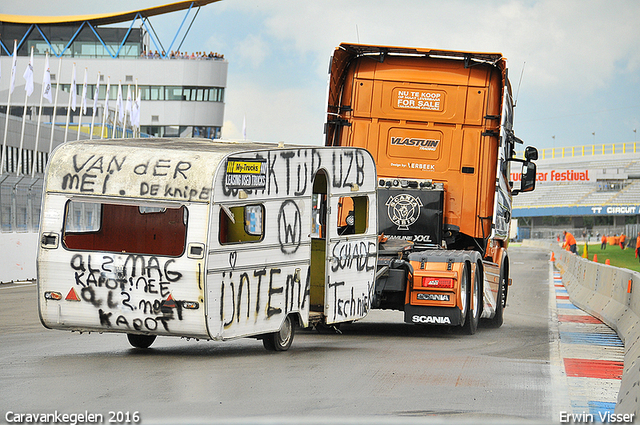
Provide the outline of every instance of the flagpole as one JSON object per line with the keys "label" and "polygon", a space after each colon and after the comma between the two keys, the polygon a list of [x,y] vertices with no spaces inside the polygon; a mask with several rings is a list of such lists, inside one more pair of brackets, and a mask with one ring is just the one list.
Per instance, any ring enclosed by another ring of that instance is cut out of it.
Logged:
{"label": "flagpole", "polygon": [[117,137],[117,125],[119,121],[119,108],[121,100],[121,81],[119,81],[118,88],[118,92],[117,96],[115,112],[114,119],[114,131],[112,134],[112,138]]}
{"label": "flagpole", "polygon": [[108,76],[107,83],[106,91],[105,102],[103,110],[103,119],[101,135],[101,139],[105,138],[104,132],[108,115],[108,105],[110,86],[110,76]]}
{"label": "flagpole", "polygon": [[17,40],[14,40],[14,51],[12,63],[12,67],[11,74],[10,78],[11,80],[7,103],[6,116],[4,132],[4,136],[2,148],[2,156],[0,160],[0,175],[2,175],[4,171],[4,165],[6,160],[7,152],[7,148],[6,144],[7,140],[9,117],[10,113],[11,95],[13,91],[13,83],[15,78],[15,74],[17,51]]}
{"label": "flagpole", "polygon": [[[111,133],[111,137],[112,139],[115,137],[118,130],[118,104],[121,100],[117,97],[118,95],[116,92],[116,112],[114,116],[113,117],[113,133]],[[120,93],[120,81],[118,81],[118,93]]]}
{"label": "flagpole", "polygon": [[[32,170],[31,177],[34,178],[35,176],[35,171],[37,163],[38,144],[41,126],[42,109],[43,105],[45,87],[43,86],[43,93],[41,93],[37,125],[36,130],[36,135],[35,139],[34,152],[32,162]],[[45,56],[46,57],[45,62],[45,74],[47,71],[47,66],[49,62],[48,60],[50,52],[46,51]]]}
{"label": "flagpole", "polygon": [[[20,176],[22,165],[22,154],[24,143],[24,135],[26,120],[26,116],[28,101],[28,99],[31,93],[28,92],[29,88],[29,81],[25,79],[25,100],[23,110],[23,115],[19,148],[18,155],[18,163],[16,171],[16,176]],[[33,89],[33,71],[32,67],[33,61],[33,54],[34,48],[32,45],[30,61],[27,67],[27,71],[25,71],[25,76],[29,72],[29,68],[31,68],[31,92]]]}
{"label": "flagpole", "polygon": [[77,139],[75,140],[79,140],[82,127],[82,119],[83,113],[86,113],[86,102],[87,80],[87,69],[85,66],[84,80],[83,85],[83,89],[81,105],[79,117],[79,121],[77,135]]}
{"label": "flagpole", "polygon": [[[140,137],[139,129],[137,125],[132,122],[132,126],[133,134],[134,137]],[[138,99],[138,103],[139,101],[138,79],[136,78],[135,90],[134,95],[134,99],[137,99]],[[138,121],[137,117],[136,119],[136,123]],[[135,100],[134,100],[134,104],[135,104]],[[133,117],[133,112],[132,115]]]}
{"label": "flagpole", "polygon": [[58,101],[59,88],[59,84],[61,72],[62,57],[59,57],[59,63],[58,70],[56,76],[56,94],[55,98],[52,118],[51,129],[50,141],[49,148],[47,154],[49,155],[53,148],[53,142],[56,125],[55,123],[56,117],[56,112]]}
{"label": "flagpole", "polygon": [[18,164],[16,170],[16,176],[20,176],[20,171],[22,164],[21,165],[22,159],[22,151],[24,140],[24,135],[26,115],[28,97],[25,92],[25,100],[23,108],[23,114],[21,130],[21,134],[18,155]]}
{"label": "flagpole", "polygon": [[96,89],[94,96],[94,101],[92,113],[92,120],[90,130],[90,140],[94,139],[93,138],[94,127],[95,121],[95,117],[97,113],[97,102],[99,94],[99,92],[100,72],[98,72],[97,80]]}
{"label": "flagpole", "polygon": [[[131,90],[131,85],[129,84],[127,88],[127,99],[125,104],[124,127],[123,134],[123,138],[126,138],[126,126],[127,116],[129,116],[130,123],[131,121],[131,111],[132,107]],[[132,136],[133,134],[133,125],[132,127]]]}
{"label": "flagpole", "polygon": [[[32,178],[35,178],[35,173],[37,157],[39,138],[41,126],[41,119],[42,115],[43,101],[44,97],[41,95],[40,100],[38,119],[36,133],[34,149],[34,153],[32,161]],[[47,54],[48,57],[48,51]]]}
{"label": "flagpole", "polygon": [[72,80],[70,88],[70,93],[67,112],[66,121],[64,141],[66,143],[68,140],[68,131],[70,120],[70,116],[72,104],[72,98],[75,97],[75,90],[73,86],[75,85],[75,75],[76,65],[77,64],[73,63],[73,69]]}
{"label": "flagpole", "polygon": [[142,90],[138,89],[137,96],[138,103],[137,107],[136,120],[136,124],[138,135],[140,138],[141,132],[140,122],[141,114],[141,91]]}

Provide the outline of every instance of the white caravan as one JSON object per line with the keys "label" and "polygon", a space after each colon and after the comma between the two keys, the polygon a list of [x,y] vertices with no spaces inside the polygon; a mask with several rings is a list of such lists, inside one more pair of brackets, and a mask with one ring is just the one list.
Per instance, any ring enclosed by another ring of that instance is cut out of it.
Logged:
{"label": "white caravan", "polygon": [[282,351],[290,347],[296,326],[329,325],[362,319],[371,307],[377,259],[376,170],[371,154],[361,148],[296,146],[189,139],[124,139],[69,142],[58,147],[52,154],[47,168],[43,199],[37,265],[38,299],[40,319],[46,328],[76,331],[126,333],[132,346],[147,349],[158,335],[220,340],[247,337],[261,338],[266,349]]}

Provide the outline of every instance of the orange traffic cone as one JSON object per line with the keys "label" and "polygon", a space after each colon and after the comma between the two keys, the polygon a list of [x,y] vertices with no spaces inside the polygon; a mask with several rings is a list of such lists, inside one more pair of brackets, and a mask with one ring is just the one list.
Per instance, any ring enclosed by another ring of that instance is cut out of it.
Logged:
{"label": "orange traffic cone", "polygon": [[606,265],[610,265],[610,260],[608,259],[606,259],[605,262]]}
{"label": "orange traffic cone", "polygon": [[550,260],[551,262],[555,262],[555,256],[553,251],[552,251]]}
{"label": "orange traffic cone", "polygon": [[593,261],[596,262],[597,262],[597,254],[594,254]]}

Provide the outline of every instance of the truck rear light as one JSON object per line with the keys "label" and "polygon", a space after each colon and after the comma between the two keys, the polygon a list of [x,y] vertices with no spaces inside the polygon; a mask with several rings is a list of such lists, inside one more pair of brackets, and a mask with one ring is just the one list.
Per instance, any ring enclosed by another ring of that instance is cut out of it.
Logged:
{"label": "truck rear light", "polygon": [[452,278],[430,277],[422,277],[422,286],[430,288],[453,288],[454,281]]}

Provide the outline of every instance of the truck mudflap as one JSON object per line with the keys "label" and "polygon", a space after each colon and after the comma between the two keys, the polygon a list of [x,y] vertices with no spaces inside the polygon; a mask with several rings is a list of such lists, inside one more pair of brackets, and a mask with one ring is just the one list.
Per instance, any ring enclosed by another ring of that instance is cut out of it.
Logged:
{"label": "truck mudflap", "polygon": [[[409,254],[408,258],[418,279],[423,275],[432,276],[434,280],[443,279],[443,284],[452,286],[442,286],[436,289],[418,286],[413,282],[409,288],[404,308],[404,321],[408,323],[434,325],[461,326],[465,324],[467,309],[461,299],[467,296],[459,293],[459,284],[451,283],[452,280],[460,281],[466,263],[470,265],[470,282],[474,285],[482,285],[482,282],[473,282],[477,267],[481,262],[480,254],[474,251],[452,250],[424,250]],[[478,301],[482,303],[483,294]],[[481,312],[483,306],[478,306]]]}
{"label": "truck mudflap", "polygon": [[409,304],[405,304],[404,319],[406,323],[430,325],[435,325],[458,326],[463,324],[462,312],[458,308],[454,307],[419,306]]}
{"label": "truck mudflap", "polygon": [[498,302],[497,298],[500,291],[499,286],[502,284],[501,279],[501,265],[490,261],[483,261],[484,274],[483,291],[483,309],[481,317],[483,319],[490,319],[495,316]]}

